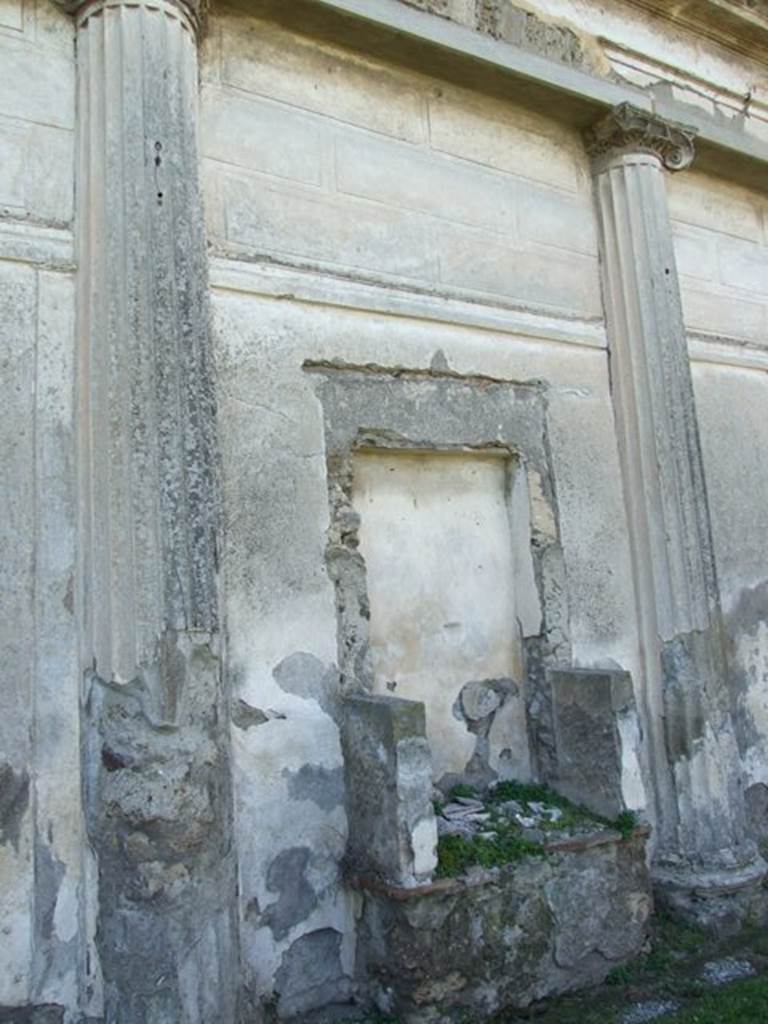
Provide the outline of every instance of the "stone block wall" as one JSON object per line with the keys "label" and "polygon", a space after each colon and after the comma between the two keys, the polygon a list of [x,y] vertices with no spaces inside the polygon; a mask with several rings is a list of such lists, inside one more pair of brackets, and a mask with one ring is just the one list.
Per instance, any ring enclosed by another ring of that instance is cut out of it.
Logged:
{"label": "stone block wall", "polygon": [[220,250],[321,266],[326,270],[433,288],[458,289],[589,318],[600,316],[595,234],[586,162],[576,135],[533,115],[510,116],[507,107],[390,67],[372,65],[358,56],[291,35],[268,24],[224,16],[215,22],[205,77],[203,129],[209,233]]}
{"label": "stone block wall", "polygon": [[4,0],[0,5],[0,372],[0,485],[4,511],[0,525],[0,561],[3,567],[0,642],[3,711],[0,722],[0,1007],[48,1004],[57,1021],[65,1010],[87,1012],[98,984],[96,963],[86,960],[92,929],[88,911],[89,871],[81,805],[77,615],[74,599],[76,496],[74,449],[74,260],[72,230],[74,186],[75,71],[72,22],[47,2]]}
{"label": "stone block wall", "polygon": [[768,460],[766,456],[768,381],[768,202],[765,197],[711,177],[693,174],[670,181],[670,203],[676,231],[676,255],[680,269],[684,310],[689,339],[704,452],[737,724],[752,824],[758,839],[768,835],[768,781],[765,705],[768,694],[768,568],[765,555],[765,538],[768,533]]}
{"label": "stone block wall", "polygon": [[70,225],[73,213],[74,136],[75,116],[74,76],[74,35],[71,23],[50,4],[37,0],[4,0],[0,6],[0,50],[2,57],[0,100],[0,217],[62,227]]}
{"label": "stone block wall", "polygon": [[749,345],[766,347],[768,336],[768,204],[763,196],[694,172],[669,181],[670,210],[675,230],[675,251],[680,275],[686,326],[715,340],[719,337]]}

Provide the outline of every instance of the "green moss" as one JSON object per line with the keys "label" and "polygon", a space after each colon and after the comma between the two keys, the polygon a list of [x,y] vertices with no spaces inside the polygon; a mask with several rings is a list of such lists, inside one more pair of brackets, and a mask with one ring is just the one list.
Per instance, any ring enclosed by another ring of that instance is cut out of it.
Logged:
{"label": "green moss", "polygon": [[670,1024],[746,1024],[750,1022],[761,1024],[768,1019],[768,977],[763,976],[734,983],[700,997],[694,1005],[680,1013],[665,1019]]}
{"label": "green moss", "polygon": [[495,822],[492,826],[497,835],[493,838],[484,838],[480,836],[469,838],[457,835],[440,836],[437,849],[438,859],[436,878],[455,877],[464,873],[471,866],[490,868],[519,861],[528,856],[544,856],[543,846],[524,839],[518,827],[512,824],[506,824],[500,820]]}
{"label": "green moss", "polygon": [[631,811],[623,811],[618,816],[611,824],[625,839],[629,837],[637,826],[637,820],[635,814]]}
{"label": "green moss", "polygon": [[621,965],[611,969],[605,980],[605,985],[615,986],[628,984],[631,979],[631,969],[626,965]]}
{"label": "green moss", "polygon": [[[485,809],[492,815],[486,831],[496,833],[492,838],[470,837],[455,835],[441,837],[438,842],[438,858],[437,877],[454,877],[462,874],[471,866],[493,867],[515,862],[532,855],[542,856],[544,852],[542,845],[524,838],[519,823],[500,809],[500,805],[512,800],[520,804],[524,814],[535,815],[530,809],[531,802],[559,808],[561,814],[557,821],[542,820],[538,814],[536,827],[541,833],[599,826],[615,828],[625,836],[629,835],[636,825],[632,812],[623,812],[615,822],[610,822],[573,803],[542,784],[508,780],[496,784],[484,799]],[[448,800],[455,800],[462,797],[480,799],[478,791],[471,786],[462,784],[451,788]],[[434,805],[436,815],[442,814],[443,805],[437,800]]]}
{"label": "green moss", "polygon": [[559,808],[563,814],[556,822],[538,822],[536,827],[545,831],[558,831],[592,825],[602,825],[616,830],[626,839],[638,824],[633,812],[623,810],[615,820],[610,820],[597,815],[584,807],[576,804],[541,783],[524,783],[512,780],[496,783],[489,795],[490,804],[499,804],[513,799],[523,806],[524,812],[529,812],[530,803],[541,803]]}
{"label": "green moss", "polygon": [[472,786],[465,784],[458,784],[451,789],[449,795],[449,800],[455,800],[458,798],[472,798],[479,799],[478,791]]}

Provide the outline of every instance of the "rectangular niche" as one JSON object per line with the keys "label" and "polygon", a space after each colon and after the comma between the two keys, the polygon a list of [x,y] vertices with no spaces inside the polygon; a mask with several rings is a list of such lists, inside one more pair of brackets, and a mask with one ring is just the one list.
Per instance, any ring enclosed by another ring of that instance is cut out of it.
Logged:
{"label": "rectangular niche", "polygon": [[523,663],[515,584],[516,549],[531,544],[526,501],[514,497],[524,479],[518,460],[505,451],[458,451],[370,450],[357,451],[353,458],[353,504],[360,517],[360,550],[364,559],[371,614],[369,639],[375,692],[424,702],[436,781],[477,777],[530,777],[530,766],[523,694]]}

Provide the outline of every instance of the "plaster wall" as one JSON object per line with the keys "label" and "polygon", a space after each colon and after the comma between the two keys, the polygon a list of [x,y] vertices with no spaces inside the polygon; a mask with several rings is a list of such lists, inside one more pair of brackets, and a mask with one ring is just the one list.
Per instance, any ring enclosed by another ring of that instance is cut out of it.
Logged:
{"label": "plaster wall", "polygon": [[[555,494],[552,508],[534,487],[527,498],[541,529],[558,532],[563,554],[558,634],[547,637],[555,661],[584,666],[619,665],[642,686],[599,284],[590,173],[578,133],[540,115],[290,33],[244,15],[215,12],[202,49],[201,135],[219,385],[226,521],[224,554],[244,970],[253,1003],[272,996],[284,1018],[350,997],[358,901],[340,877],[347,835],[338,711],[337,607],[326,559],[329,507],[325,413],[310,363],[390,374],[469,378],[482,396],[483,381],[541,382]],[[0,460],[0,488],[9,496],[1,529],[3,713],[0,719],[0,1007],[55,1004],[66,1022],[100,1014],[98,966],[93,951],[92,873],[80,806],[80,663],[77,641],[73,197],[74,78],[73,23],[46,0],[0,0]],[[768,589],[764,557],[768,480],[765,452],[765,352],[768,333],[768,212],[763,199],[691,172],[669,182],[697,393],[746,778],[768,788]],[[751,62],[658,24],[614,1],[546,0],[507,6],[478,0],[420,0],[417,4],[472,27],[527,44],[594,74],[620,77],[717,113],[765,137],[764,80]],[[624,734],[624,796],[630,807],[644,806],[637,734]],[[489,480],[482,499],[499,509]]]}
{"label": "plaster wall", "polygon": [[79,680],[74,577],[76,502],[74,455],[74,283],[71,223],[73,210],[74,55],[72,22],[43,0],[2,0],[0,7],[0,408],[0,490],[4,497],[4,514],[0,525],[2,693],[0,724],[0,1006],[52,1003],[72,1014],[89,1006],[86,988],[94,984],[93,967],[87,968],[86,852],[80,807]]}
{"label": "plaster wall", "polygon": [[[374,363],[381,373],[408,371],[542,383],[565,573],[554,599],[564,607],[562,631],[548,639],[562,663],[620,665],[639,677],[639,658],[599,290],[595,227],[587,163],[578,136],[545,118],[285,33],[265,23],[225,14],[213,16],[202,60],[202,144],[217,358],[226,519],[225,582],[234,714],[233,734],[244,965],[253,997],[276,997],[279,1011],[345,997],[351,976],[356,898],[341,885],[339,862],[347,840],[341,753],[337,724],[337,610],[326,564],[329,498],[320,378],[303,364],[333,363],[336,375]],[[635,734],[626,738],[625,794],[632,807],[644,804]],[[314,947],[330,950],[322,978],[303,977],[300,966]],[[558,529],[535,487],[529,503],[542,511],[543,530]]]}
{"label": "plaster wall", "polygon": [[[353,501],[360,516],[360,550],[366,562],[371,615],[371,643],[375,691],[424,702],[435,779],[448,774],[461,775],[474,752],[475,736],[467,730],[467,721],[478,721],[494,711],[504,694],[485,686],[485,680],[496,680],[501,687],[514,689],[509,699],[517,705],[505,747],[510,777],[530,777],[523,685],[522,635],[517,623],[515,588],[526,582],[516,577],[513,556],[513,534],[516,524],[530,538],[529,523],[514,524],[510,502],[515,465],[501,455],[362,452],[355,460]],[[464,704],[472,717],[464,718]],[[499,751],[493,753],[498,768]]]}
{"label": "plaster wall", "polygon": [[239,16],[217,16],[205,51],[202,126],[209,233],[218,250],[228,254],[299,263],[349,275],[436,289],[457,289],[590,318],[600,316],[596,245],[587,165],[576,133],[519,110],[512,117],[506,106],[282,31],[278,27]]}
{"label": "plaster wall", "polygon": [[768,198],[694,171],[668,178],[668,193],[675,238],[675,252],[681,283],[685,322],[689,330],[714,341],[719,337],[764,350],[768,347]]}
{"label": "plaster wall", "polygon": [[686,321],[690,329],[694,376],[721,591],[731,665],[737,725],[754,828],[762,839],[767,829],[768,737],[768,574],[764,543],[768,528],[768,414],[768,202],[765,197],[701,175],[682,175],[669,182],[670,202],[675,223],[676,253],[681,274]]}

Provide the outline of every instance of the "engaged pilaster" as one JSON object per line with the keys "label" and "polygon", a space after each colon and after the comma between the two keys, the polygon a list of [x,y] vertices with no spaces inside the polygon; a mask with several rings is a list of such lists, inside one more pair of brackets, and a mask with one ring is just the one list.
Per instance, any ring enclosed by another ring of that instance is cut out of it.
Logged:
{"label": "engaged pilaster", "polygon": [[210,349],[207,265],[196,147],[198,10],[194,2],[98,0],[69,8],[77,23],[79,165],[78,170],[78,373],[82,655],[86,679],[84,726],[85,802],[91,843],[98,857],[98,945],[104,979],[106,1019],[123,1024],[235,1020],[237,994],[236,885],[231,820],[231,786],[218,621],[216,532],[218,511],[214,384]]}
{"label": "engaged pilaster", "polygon": [[655,875],[662,894],[681,911],[706,920],[744,913],[750,885],[766,870],[746,834],[738,752],[730,713],[716,573],[693,390],[663,174],[688,168],[694,156],[694,132],[624,103],[586,133],[587,147],[593,157],[601,235],[604,298],[609,339],[611,382],[633,559],[636,600],[646,678],[640,695],[647,734],[649,768],[655,792],[656,834]]}

